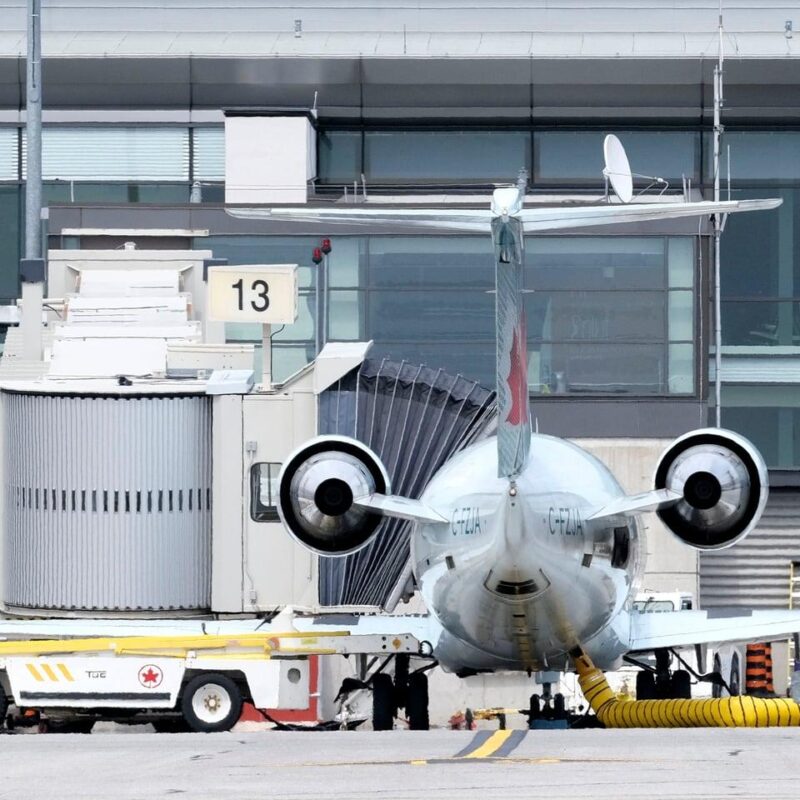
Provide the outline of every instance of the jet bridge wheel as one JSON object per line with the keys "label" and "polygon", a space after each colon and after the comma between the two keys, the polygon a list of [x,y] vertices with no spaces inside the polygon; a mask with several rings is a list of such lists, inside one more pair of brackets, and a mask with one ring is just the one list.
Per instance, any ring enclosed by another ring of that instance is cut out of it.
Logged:
{"label": "jet bridge wheel", "polygon": [[414,673],[409,676],[408,681],[406,703],[406,714],[411,730],[429,730],[429,704],[428,677],[423,673]]}
{"label": "jet bridge wheel", "polygon": [[230,678],[220,673],[208,673],[195,676],[184,687],[181,705],[181,710],[184,718],[191,729],[198,732],[216,732],[230,730],[238,720],[241,714],[243,698],[240,690]]}
{"label": "jet bridge wheel", "polygon": [[372,718],[373,730],[377,731],[392,730],[396,713],[394,682],[389,674],[379,673],[372,678],[372,687],[373,703]]}

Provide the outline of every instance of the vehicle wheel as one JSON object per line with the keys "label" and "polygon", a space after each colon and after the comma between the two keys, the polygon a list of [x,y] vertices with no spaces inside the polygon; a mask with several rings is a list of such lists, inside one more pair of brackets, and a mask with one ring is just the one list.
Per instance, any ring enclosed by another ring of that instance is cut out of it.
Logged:
{"label": "vehicle wheel", "polygon": [[646,700],[655,699],[656,695],[656,687],[655,674],[647,670],[640,670],[636,675],[636,700]]}
{"label": "vehicle wheel", "polygon": [[691,677],[689,672],[685,670],[675,670],[671,677],[671,681],[672,699],[691,699]]}
{"label": "vehicle wheel", "polygon": [[242,707],[242,695],[235,683],[225,675],[216,673],[195,676],[184,687],[181,709],[184,718],[191,729],[198,732],[210,732],[227,731],[239,720]]}
{"label": "vehicle wheel", "polygon": [[[722,667],[720,658],[718,654],[715,654],[713,662],[713,673],[715,673],[722,678]],[[712,685],[712,698],[719,699],[722,695],[722,687],[719,683],[715,682]]]}
{"label": "vehicle wheel", "polygon": [[566,709],[565,698],[563,694],[557,692],[553,699],[553,718],[559,720],[566,719]]}
{"label": "vehicle wheel", "polygon": [[429,730],[429,706],[428,677],[423,673],[414,673],[409,676],[406,703],[406,712],[410,730]]}
{"label": "vehicle wheel", "polygon": [[475,722],[474,718],[474,714],[471,708],[467,708],[465,712],[465,726],[466,730],[473,730]]}
{"label": "vehicle wheel", "polygon": [[741,693],[740,662],[738,653],[734,653],[732,657],[729,684],[731,696],[739,696]]}
{"label": "vehicle wheel", "polygon": [[374,731],[392,730],[396,712],[393,679],[385,673],[378,673],[372,680],[373,706],[372,722]]}

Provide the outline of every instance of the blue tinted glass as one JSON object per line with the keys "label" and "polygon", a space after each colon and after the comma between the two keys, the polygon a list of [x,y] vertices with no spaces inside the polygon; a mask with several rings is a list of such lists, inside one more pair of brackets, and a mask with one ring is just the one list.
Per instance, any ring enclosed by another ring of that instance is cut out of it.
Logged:
{"label": "blue tinted glass", "polygon": [[530,169],[530,134],[526,132],[430,132],[395,131],[391,132],[369,132],[365,134],[365,169],[367,180],[377,182],[430,184],[435,183],[483,183],[491,181],[514,181],[521,168]]}
{"label": "blue tinted glass", "polygon": [[368,298],[368,336],[377,340],[435,341],[465,339],[472,340],[494,340],[494,296],[484,292],[460,291],[370,291]]}
{"label": "blue tinted glass", "polygon": [[[534,183],[550,183],[556,185],[574,184],[583,185],[589,183],[603,191],[603,139],[608,131],[585,131],[569,132],[555,131],[534,133]],[[697,181],[700,140],[700,133],[688,131],[617,131],[616,133],[626,150],[632,172],[650,176],[658,176],[677,183],[679,189],[683,174]],[[650,180],[635,178],[635,188],[644,188]]]}
{"label": "blue tinted glass", "polygon": [[526,242],[526,286],[535,289],[652,289],[665,287],[665,239],[658,237],[527,237]]}
{"label": "blue tinted glass", "polygon": [[554,292],[540,291],[526,296],[525,301],[527,311],[529,340],[539,339],[569,341],[665,341],[665,315],[664,294],[659,292],[637,292],[633,298],[629,292]]}
{"label": "blue tinted glass", "polygon": [[494,283],[494,264],[491,241],[488,236],[480,237],[371,237],[369,244],[369,284],[378,287],[420,287],[430,286],[467,288],[472,287],[492,288]]}
{"label": "blue tinted glass", "polygon": [[361,144],[362,136],[360,132],[342,131],[322,132],[318,138],[318,178],[321,183],[345,183],[350,184],[355,180],[360,180],[361,166]]}

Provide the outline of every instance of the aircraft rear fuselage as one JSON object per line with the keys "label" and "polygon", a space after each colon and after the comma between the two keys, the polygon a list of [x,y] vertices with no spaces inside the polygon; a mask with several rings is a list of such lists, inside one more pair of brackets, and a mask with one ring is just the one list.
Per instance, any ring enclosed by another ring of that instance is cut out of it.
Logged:
{"label": "aircraft rear fuselage", "polygon": [[589,521],[591,514],[625,493],[607,468],[597,459],[568,441],[534,434],[527,465],[514,482],[497,476],[496,444],[493,437],[470,447],[446,464],[434,477],[420,499],[448,518],[448,523],[416,523],[412,540],[412,562],[426,605],[445,630],[435,652],[443,666],[458,669],[563,669],[569,650],[579,644],[605,665],[614,663],[626,649],[614,622],[624,624],[629,615],[619,614],[635,590],[641,567],[641,542],[634,519]]}

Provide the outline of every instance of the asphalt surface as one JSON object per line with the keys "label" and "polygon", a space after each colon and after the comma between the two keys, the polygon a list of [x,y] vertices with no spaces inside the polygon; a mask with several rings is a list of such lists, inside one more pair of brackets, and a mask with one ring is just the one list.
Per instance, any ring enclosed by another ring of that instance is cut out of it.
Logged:
{"label": "asphalt surface", "polygon": [[467,798],[705,798],[797,798],[797,763],[800,729],[721,730],[604,731],[600,730],[566,731],[468,732],[464,731],[293,733],[269,731],[216,734],[14,735],[0,737],[1,798],[123,798],[278,798],[376,798],[456,800]]}

